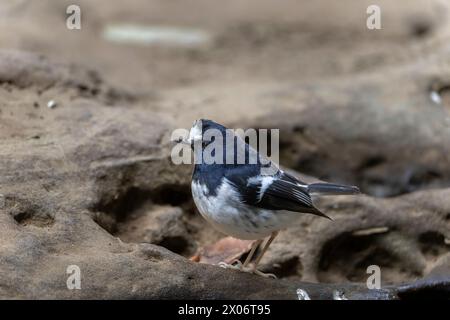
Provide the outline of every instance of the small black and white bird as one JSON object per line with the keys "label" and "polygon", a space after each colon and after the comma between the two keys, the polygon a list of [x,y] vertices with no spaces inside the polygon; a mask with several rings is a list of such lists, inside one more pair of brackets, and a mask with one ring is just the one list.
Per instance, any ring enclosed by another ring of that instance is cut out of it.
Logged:
{"label": "small black and white bird", "polygon": [[[196,161],[191,184],[193,199],[201,215],[218,230],[237,239],[256,240],[244,263],[237,261],[232,265],[221,263],[220,266],[258,274],[264,276],[275,277],[271,274],[264,274],[256,269],[260,261],[279,231],[286,228],[299,217],[299,213],[309,213],[329,219],[326,215],[313,206],[310,194],[329,195],[346,195],[359,193],[358,187],[326,183],[316,183],[308,184],[285,172],[273,163],[264,158],[265,162],[259,161],[255,164],[238,164],[237,161],[207,164],[203,161]],[[190,144],[194,151],[194,158],[202,157],[202,153],[213,140],[207,139],[205,133],[212,128],[222,133],[225,141],[226,132],[227,128],[210,120],[196,120],[187,137],[182,142]],[[233,159],[236,160],[237,148],[241,146],[247,155],[255,154],[260,160],[262,156],[241,138],[234,134]],[[251,268],[249,265],[257,249],[266,237],[269,237]],[[228,143],[224,143],[223,157],[225,160],[230,150]],[[267,175],[269,165],[272,173]]]}

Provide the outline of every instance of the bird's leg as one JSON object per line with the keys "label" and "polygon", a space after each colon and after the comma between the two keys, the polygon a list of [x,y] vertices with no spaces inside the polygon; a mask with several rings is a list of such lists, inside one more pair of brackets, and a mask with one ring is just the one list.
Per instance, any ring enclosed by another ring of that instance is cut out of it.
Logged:
{"label": "bird's leg", "polygon": [[260,255],[257,258],[254,265],[255,270],[257,266],[266,252],[270,245],[278,234],[278,231],[274,232],[272,234],[265,244]]}
{"label": "bird's leg", "polygon": [[262,239],[256,241],[255,242],[252,247],[251,250],[247,256],[247,257],[243,264],[243,268],[246,268],[254,255],[254,252],[255,254],[257,248],[260,246],[263,241]]}
{"label": "bird's leg", "polygon": [[253,245],[246,259],[242,265],[239,260],[235,261],[238,262],[236,265],[228,264],[224,262],[220,262],[218,265],[221,267],[226,268],[237,269],[244,272],[253,273],[265,277],[277,278],[274,274],[267,273],[267,274],[257,270],[257,266],[267,250],[275,238],[278,234],[278,232],[273,232],[272,234],[266,242],[261,252],[257,258],[253,266],[251,267],[248,266],[258,247],[262,244],[263,240],[257,240]]}
{"label": "bird's leg", "polygon": [[262,258],[266,252],[270,245],[278,234],[278,231],[274,232],[273,232],[269,239],[266,242],[260,254],[257,258],[253,266],[252,271],[254,273],[264,277],[270,277],[275,278],[277,277],[273,274],[266,273],[268,274],[266,274],[258,270],[257,271],[257,267]]}
{"label": "bird's leg", "polygon": [[230,264],[229,264],[225,262],[221,262],[218,264],[220,267],[232,269],[236,269],[240,270],[247,267],[248,264],[251,260],[256,250],[263,240],[257,240],[252,246],[252,247],[243,265],[238,259],[233,260]]}

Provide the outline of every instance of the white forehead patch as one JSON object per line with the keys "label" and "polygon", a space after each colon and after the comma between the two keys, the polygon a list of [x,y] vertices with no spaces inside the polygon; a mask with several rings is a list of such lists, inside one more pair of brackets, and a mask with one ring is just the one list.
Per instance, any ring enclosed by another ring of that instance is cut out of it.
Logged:
{"label": "white forehead patch", "polygon": [[191,129],[190,128],[189,138],[189,142],[191,143],[197,141],[201,141],[202,139],[202,122],[198,120],[196,121],[195,121]]}

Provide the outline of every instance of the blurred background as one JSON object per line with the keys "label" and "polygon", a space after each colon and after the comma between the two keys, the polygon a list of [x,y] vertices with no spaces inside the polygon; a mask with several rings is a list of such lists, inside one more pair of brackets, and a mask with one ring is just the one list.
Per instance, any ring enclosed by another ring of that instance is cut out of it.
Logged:
{"label": "blurred background", "polygon": [[[234,128],[280,128],[280,164],[302,174],[334,182],[358,185],[365,194],[359,197],[327,198],[317,205],[335,219],[334,223],[303,215],[297,224],[279,236],[263,261],[263,270],[284,278],[317,282],[366,282],[368,265],[381,266],[383,284],[396,284],[435,276],[449,278],[450,212],[450,2],[442,0],[372,1],[354,0],[332,1],[209,0],[111,1],[2,0],[0,6],[0,192],[5,202],[2,210],[27,232],[3,223],[0,260],[4,268],[17,268],[16,275],[0,274],[9,289],[0,289],[0,297],[15,297],[27,287],[12,280],[17,276],[33,278],[35,293],[56,279],[49,273],[31,276],[28,268],[32,263],[51,269],[70,260],[79,260],[93,273],[121,274],[125,270],[115,269],[108,243],[117,237],[126,245],[151,242],[197,262],[214,263],[220,258],[245,257],[249,243],[227,243],[219,249],[212,244],[224,237],[206,224],[197,212],[190,197],[190,167],[171,164],[169,136],[175,128],[189,128],[195,119],[208,118]],[[368,6],[375,4],[381,8],[381,29],[367,29]],[[81,30],[67,28],[70,4],[81,8]],[[86,297],[108,296],[108,292],[97,293],[94,282]],[[16,240],[26,236],[34,239],[26,250]],[[68,245],[80,248],[76,254],[68,249]],[[40,252],[33,260],[27,253]]]}

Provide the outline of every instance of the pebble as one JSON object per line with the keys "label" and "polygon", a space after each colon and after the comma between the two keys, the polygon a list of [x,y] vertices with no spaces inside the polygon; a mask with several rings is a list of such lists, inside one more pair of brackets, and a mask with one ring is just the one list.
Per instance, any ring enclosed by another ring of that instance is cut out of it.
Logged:
{"label": "pebble", "polygon": [[311,300],[311,299],[306,291],[300,288],[298,288],[296,292],[297,294],[298,300]]}
{"label": "pebble", "polygon": [[54,100],[50,100],[49,102],[48,100],[47,107],[51,109],[52,109],[56,107],[57,105],[57,104]]}
{"label": "pebble", "polygon": [[430,98],[433,102],[437,104],[441,104],[442,103],[442,99],[439,93],[435,91],[432,91],[430,94]]}

